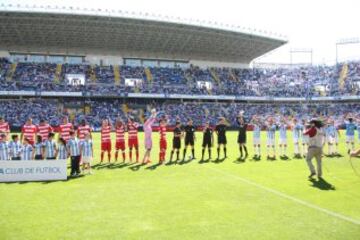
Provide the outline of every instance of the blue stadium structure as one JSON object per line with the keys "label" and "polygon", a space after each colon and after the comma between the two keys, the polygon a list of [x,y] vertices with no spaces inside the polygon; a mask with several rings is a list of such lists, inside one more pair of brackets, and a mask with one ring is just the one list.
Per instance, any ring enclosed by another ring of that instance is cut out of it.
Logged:
{"label": "blue stadium structure", "polygon": [[[1,114],[14,126],[21,126],[28,116],[34,117],[35,123],[42,118],[49,119],[52,125],[58,125],[62,115],[68,115],[76,122],[85,117],[94,127],[99,126],[102,118],[124,117],[130,114],[142,121],[148,110],[154,107],[173,117],[170,121],[174,123],[177,115],[185,122],[185,116],[193,118],[198,126],[209,119],[213,124],[220,115],[234,120],[238,111],[242,109],[250,116],[260,112],[267,116],[279,114],[287,116],[300,116],[308,118],[315,115],[337,116],[340,122],[348,110],[358,108],[357,103],[360,99],[360,62],[349,62],[331,66],[295,66],[284,68],[250,68],[249,63],[258,57],[285,44],[287,40],[283,37],[232,26],[226,26],[215,23],[190,22],[179,19],[111,10],[93,9],[83,9],[68,7],[10,5],[0,4],[0,98]],[[342,109],[337,107],[338,102],[342,103]]]}

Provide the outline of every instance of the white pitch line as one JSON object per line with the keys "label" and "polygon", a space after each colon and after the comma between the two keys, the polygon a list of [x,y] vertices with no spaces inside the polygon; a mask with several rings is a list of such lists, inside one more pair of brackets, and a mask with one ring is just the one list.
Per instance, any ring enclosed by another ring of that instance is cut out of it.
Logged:
{"label": "white pitch line", "polygon": [[360,225],[360,220],[355,219],[329,210],[318,206],[299,199],[281,192],[268,187],[266,187],[257,183],[253,182],[249,180],[233,174],[229,173],[225,171],[210,167],[209,168],[211,169],[229,177],[231,177],[240,181],[256,187],[281,197],[287,199],[305,206],[319,211],[340,219],[357,225]]}

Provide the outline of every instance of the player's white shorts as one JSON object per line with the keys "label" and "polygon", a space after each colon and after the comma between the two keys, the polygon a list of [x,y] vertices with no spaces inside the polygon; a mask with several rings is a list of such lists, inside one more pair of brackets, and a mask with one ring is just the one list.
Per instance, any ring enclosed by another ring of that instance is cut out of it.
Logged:
{"label": "player's white shorts", "polygon": [[335,142],[335,138],[332,136],[327,136],[326,138],[326,142],[330,144],[334,144]]}
{"label": "player's white shorts", "polygon": [[293,141],[294,144],[299,144],[299,138],[295,138],[294,136]]}
{"label": "player's white shorts", "polygon": [[82,162],[85,163],[91,163],[92,159],[92,157],[81,157]]}
{"label": "player's white shorts", "polygon": [[302,144],[308,144],[309,141],[309,137],[307,136],[303,136],[302,139]]}
{"label": "player's white shorts", "polygon": [[287,145],[287,139],[285,138],[280,138],[279,144],[282,145]]}
{"label": "player's white shorts", "polygon": [[260,145],[260,138],[253,138],[253,145]]}
{"label": "player's white shorts", "polygon": [[275,139],[273,138],[267,138],[267,144],[268,146],[272,146],[275,145]]}
{"label": "player's white shorts", "polygon": [[346,138],[346,142],[354,142],[354,136],[352,135],[353,136],[348,136],[347,134]]}

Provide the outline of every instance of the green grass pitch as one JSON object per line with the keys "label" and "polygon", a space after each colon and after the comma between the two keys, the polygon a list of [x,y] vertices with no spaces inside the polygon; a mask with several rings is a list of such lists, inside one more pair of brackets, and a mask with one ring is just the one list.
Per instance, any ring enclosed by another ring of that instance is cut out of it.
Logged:
{"label": "green grass pitch", "polygon": [[[98,165],[100,152],[100,134],[94,134],[95,151],[94,174],[62,182],[0,183],[0,239],[122,239],[208,239],[327,239],[360,239],[360,178],[356,176],[350,165],[347,157],[335,158],[324,158],[324,177],[326,183],[312,182],[307,179],[308,170],[304,159],[296,159],[269,161],[265,160],[265,136],[263,132],[262,161],[251,161],[250,157],[243,163],[235,163],[239,153],[236,142],[237,132],[228,132],[228,159],[220,163],[211,162],[202,164],[198,163],[201,153],[202,134],[197,132],[196,151],[197,160],[181,165],[160,166],[156,168],[118,163]],[[151,166],[158,162],[158,133],[154,133],[154,146]],[[346,157],[344,138],[343,133],[341,137],[340,153]],[[248,132],[248,147],[252,157],[252,133]],[[354,158],[354,165],[360,172],[360,159]],[[287,150],[292,157],[292,143]],[[173,135],[168,132],[169,144]],[[141,158],[143,151],[143,144],[141,144]],[[139,143],[143,142],[142,132]],[[166,156],[169,158],[170,148]]]}

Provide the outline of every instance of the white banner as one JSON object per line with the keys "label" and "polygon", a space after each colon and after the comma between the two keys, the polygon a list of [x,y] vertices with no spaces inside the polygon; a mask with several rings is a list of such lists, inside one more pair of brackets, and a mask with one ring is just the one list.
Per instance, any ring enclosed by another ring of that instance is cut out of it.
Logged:
{"label": "white banner", "polygon": [[59,97],[63,96],[74,97],[80,97],[82,96],[82,92],[56,92],[46,91],[42,91],[41,94],[41,96],[50,96]]}
{"label": "white banner", "polygon": [[0,161],[0,182],[6,182],[29,181],[38,181],[61,180],[67,180],[67,165],[66,160],[31,160],[29,161]]}
{"label": "white banner", "polygon": [[66,81],[69,85],[76,86],[85,85],[85,74],[65,74],[65,77]]}

